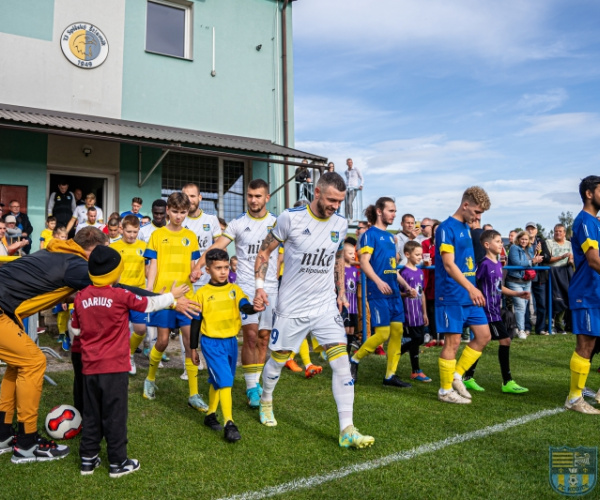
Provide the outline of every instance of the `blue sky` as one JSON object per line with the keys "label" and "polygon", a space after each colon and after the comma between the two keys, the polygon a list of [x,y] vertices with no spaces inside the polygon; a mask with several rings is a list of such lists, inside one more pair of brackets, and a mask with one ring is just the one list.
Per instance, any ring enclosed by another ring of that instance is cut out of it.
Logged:
{"label": "blue sky", "polygon": [[293,3],[294,39],[295,147],[329,157],[341,172],[350,156],[365,176],[364,204],[372,203],[380,196],[394,196],[399,212],[443,219],[455,211],[465,187],[478,184],[489,192],[493,207],[483,218],[506,235],[510,229],[533,220],[551,230],[562,211],[579,212],[581,204],[577,189],[581,177],[600,173],[600,31],[597,27],[600,16],[600,3],[589,0],[377,0],[300,0]]}

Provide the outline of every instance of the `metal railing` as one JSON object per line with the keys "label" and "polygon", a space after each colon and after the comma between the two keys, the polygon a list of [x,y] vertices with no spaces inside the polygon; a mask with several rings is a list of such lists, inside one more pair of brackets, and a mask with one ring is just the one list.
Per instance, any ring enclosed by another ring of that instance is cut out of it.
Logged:
{"label": "metal railing", "polygon": [[[367,313],[366,309],[367,305],[367,286],[365,273],[361,272],[361,291],[362,305],[361,309],[362,315],[362,341],[365,342],[367,338]],[[552,331],[552,321],[553,317],[552,312],[552,281],[550,273],[548,273],[547,300],[547,315],[550,334]],[[524,270],[545,271],[550,271],[551,267],[547,266],[510,266],[503,266],[503,270],[516,270],[520,271]],[[435,271],[435,266],[424,266],[420,269]],[[401,269],[405,266],[399,266],[398,269]]]}

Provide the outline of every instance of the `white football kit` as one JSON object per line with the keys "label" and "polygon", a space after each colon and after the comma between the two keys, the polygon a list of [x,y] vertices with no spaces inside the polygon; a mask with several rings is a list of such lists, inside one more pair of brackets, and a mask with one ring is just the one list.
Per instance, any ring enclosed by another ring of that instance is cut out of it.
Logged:
{"label": "white football kit", "polygon": [[[201,210],[199,217],[193,217],[187,216],[182,224],[185,228],[189,229],[195,233],[197,237],[201,255],[208,249],[221,234],[221,228],[217,216],[207,214]],[[209,282],[210,278],[205,268],[202,268],[202,275],[198,281],[194,283],[194,290]]]}
{"label": "white football kit", "polygon": [[272,231],[273,236],[284,245],[284,268],[269,346],[270,350],[291,350],[297,353],[302,341],[310,330],[320,345],[347,342],[342,319],[337,308],[334,275],[336,253],[342,249],[347,230],[347,220],[337,213],[326,219],[319,218],[312,213],[309,206],[285,210],[278,218],[276,226]]}
{"label": "white football kit", "polygon": [[[72,218],[77,218],[77,225],[87,222],[87,214],[88,208],[84,205],[78,205],[73,213]],[[99,223],[103,222],[103,212],[101,208],[95,206],[97,213],[96,221]]]}
{"label": "white football kit", "polygon": [[[236,254],[238,258],[237,278],[236,282],[252,302],[254,298],[255,288],[255,274],[254,270],[256,257],[263,241],[275,225],[277,218],[269,212],[259,219],[252,216],[245,212],[229,223],[222,235],[235,242]],[[251,315],[242,314],[242,325],[259,323],[259,329],[271,330],[273,317],[273,312],[277,299],[278,288],[277,271],[277,252],[273,252],[270,257],[267,270],[264,289],[269,297],[269,306],[263,311],[257,314]]]}
{"label": "white football kit", "polygon": [[158,227],[153,224],[155,223],[152,222],[140,228],[137,238],[138,239],[148,244],[151,235]]}

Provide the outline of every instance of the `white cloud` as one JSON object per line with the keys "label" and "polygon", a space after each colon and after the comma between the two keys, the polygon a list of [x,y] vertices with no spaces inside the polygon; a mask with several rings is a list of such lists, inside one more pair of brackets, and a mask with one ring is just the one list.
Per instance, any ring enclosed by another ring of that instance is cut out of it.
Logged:
{"label": "white cloud", "polygon": [[598,113],[584,112],[576,112],[572,113],[561,113],[532,117],[526,119],[531,125],[519,133],[519,135],[524,135],[553,133],[568,134],[569,137],[574,136],[587,138],[600,135],[600,117]]}
{"label": "white cloud", "polygon": [[501,2],[474,0],[380,0],[373,2],[357,0],[304,0],[294,5],[294,33],[303,42],[311,42],[318,46],[324,43],[333,43],[346,50],[379,54],[388,50],[401,50],[408,54],[422,47],[432,47],[457,53],[462,57],[475,56],[501,62],[517,62],[565,56],[570,50],[569,43],[559,36],[547,33],[544,24],[554,3],[550,0],[505,0]]}
{"label": "white cloud", "polygon": [[517,104],[517,107],[525,110],[531,113],[545,113],[561,106],[568,98],[568,94],[565,89],[561,88],[552,89],[544,93],[538,94],[524,94]]}

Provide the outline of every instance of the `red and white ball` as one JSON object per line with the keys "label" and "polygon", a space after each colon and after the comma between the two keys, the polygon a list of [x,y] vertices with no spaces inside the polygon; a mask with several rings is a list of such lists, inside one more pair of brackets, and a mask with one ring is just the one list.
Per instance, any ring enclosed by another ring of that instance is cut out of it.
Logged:
{"label": "red and white ball", "polygon": [[61,405],[52,409],[47,416],[45,422],[46,431],[51,438],[60,440],[73,438],[80,433],[82,426],[82,418],[80,413],[75,407],[68,405]]}

